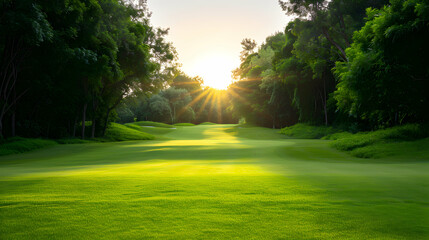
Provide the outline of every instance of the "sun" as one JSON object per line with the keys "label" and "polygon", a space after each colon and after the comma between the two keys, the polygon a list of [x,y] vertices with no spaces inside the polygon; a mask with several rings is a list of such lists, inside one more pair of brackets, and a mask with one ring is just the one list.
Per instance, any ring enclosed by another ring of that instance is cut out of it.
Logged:
{"label": "sun", "polygon": [[231,74],[232,70],[237,67],[238,62],[235,56],[230,56],[226,54],[212,54],[197,59],[197,60],[190,71],[193,75],[197,75],[203,78],[205,87],[206,86],[217,89],[226,89],[232,83],[232,79]]}

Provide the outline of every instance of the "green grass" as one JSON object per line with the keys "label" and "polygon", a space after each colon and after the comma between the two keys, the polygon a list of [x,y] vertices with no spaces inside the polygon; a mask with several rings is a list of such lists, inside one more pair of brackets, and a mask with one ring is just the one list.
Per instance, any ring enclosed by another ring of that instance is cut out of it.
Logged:
{"label": "green grass", "polygon": [[0,157],[0,239],[360,239],[429,239],[429,156],[410,150],[404,146],[402,155],[372,159],[358,159],[330,147],[329,141],[296,139],[287,139],[270,129],[252,128],[231,130],[231,125],[208,125],[189,128],[180,128],[164,135],[171,140],[122,142],[94,144],[57,145],[29,153]]}
{"label": "green grass", "polygon": [[114,123],[110,123],[110,125],[106,131],[105,137],[103,138],[108,140],[109,141],[120,141],[139,140],[151,140],[156,138],[151,134],[136,130],[120,124]]}
{"label": "green grass", "polygon": [[0,156],[15,154],[31,151],[43,148],[57,144],[57,142],[51,140],[39,139],[33,139],[17,137],[15,137],[7,140],[3,143],[0,144]]}
{"label": "green grass", "polygon": [[236,137],[243,138],[257,140],[271,140],[284,139],[288,137],[278,133],[278,130],[274,129],[270,129],[261,127],[257,127],[250,125],[241,125],[243,124],[239,125],[224,129],[226,130],[224,131]]}
{"label": "green grass", "polygon": [[198,124],[200,125],[218,125],[216,123],[208,122],[204,122],[202,123]]}
{"label": "green grass", "polygon": [[313,126],[306,124],[299,123],[290,127],[286,127],[280,130],[280,133],[292,138],[303,139],[319,139],[328,135],[334,134],[338,132],[340,132],[340,130],[331,127],[321,126]]}
{"label": "green grass", "polygon": [[178,123],[174,124],[174,126],[195,126],[195,124],[191,123]]}
{"label": "green grass", "polygon": [[172,125],[167,124],[158,122],[146,121],[140,121],[135,123],[133,123],[138,125],[141,126],[149,126],[165,128],[174,128],[174,126]]}
{"label": "green grass", "polygon": [[162,136],[164,135],[171,132],[175,130],[175,128],[153,127],[155,126],[140,126],[134,123],[128,123],[124,125],[135,130],[136,130],[150,134],[155,136],[156,139],[164,139],[166,138]]}

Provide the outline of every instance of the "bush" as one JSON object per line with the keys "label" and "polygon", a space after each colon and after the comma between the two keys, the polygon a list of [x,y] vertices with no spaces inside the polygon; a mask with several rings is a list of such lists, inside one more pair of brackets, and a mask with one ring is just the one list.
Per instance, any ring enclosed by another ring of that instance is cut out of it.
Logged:
{"label": "bush", "polygon": [[106,133],[104,139],[108,141],[119,141],[138,140],[151,140],[155,138],[153,135],[140,131],[131,128],[120,124],[115,123],[111,123],[109,127],[107,128]]}
{"label": "bush", "polygon": [[18,137],[14,137],[9,139],[5,142],[0,145],[0,156],[2,156],[12,154],[22,153],[34,150],[43,148],[49,146],[55,145],[58,143],[52,140],[38,139],[30,139]]}
{"label": "bush", "polygon": [[313,126],[306,124],[299,123],[290,127],[287,127],[280,130],[280,133],[292,138],[309,139],[317,139],[340,132],[341,131],[332,127],[320,126]]}

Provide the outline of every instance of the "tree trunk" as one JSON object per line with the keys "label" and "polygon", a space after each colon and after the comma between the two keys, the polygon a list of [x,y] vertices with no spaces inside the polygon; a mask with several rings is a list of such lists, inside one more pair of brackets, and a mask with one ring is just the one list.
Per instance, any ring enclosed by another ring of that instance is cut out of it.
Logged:
{"label": "tree trunk", "polygon": [[108,120],[110,113],[112,109],[109,108],[107,112],[107,113],[104,124],[103,129],[102,136],[104,136],[107,129]]}
{"label": "tree trunk", "polygon": [[15,126],[16,109],[16,86],[14,86],[13,89],[13,102],[15,102],[13,109],[12,107],[11,122],[11,136],[14,137],[15,137],[16,134],[15,129],[16,131]]}
{"label": "tree trunk", "polygon": [[48,122],[47,130],[46,134],[46,138],[49,138],[50,126],[50,122]]}
{"label": "tree trunk", "polygon": [[324,109],[325,117],[325,125],[328,126],[328,120],[327,105],[327,100],[326,85],[326,79],[324,79],[324,96],[322,100],[323,100]]}
{"label": "tree trunk", "polygon": [[348,62],[348,59],[345,51],[337,42],[333,40],[325,28],[324,30],[323,28],[322,32],[323,34],[329,42],[333,45],[341,52],[341,56],[344,60],[344,61]]}
{"label": "tree trunk", "polygon": [[75,137],[76,135],[76,130],[78,117],[76,116],[74,121],[73,130],[72,137]]}
{"label": "tree trunk", "polygon": [[85,128],[86,114],[87,104],[86,102],[83,106],[82,119],[82,127],[81,138],[84,139],[85,139]]}
{"label": "tree trunk", "polygon": [[96,120],[94,116],[92,119],[92,127],[91,138],[95,138]]}
{"label": "tree trunk", "polygon": [[15,112],[16,111],[14,111],[11,116],[11,136],[14,137],[16,136],[15,119],[16,115]]}
{"label": "tree trunk", "polygon": [[[94,99],[93,97],[93,103],[92,101],[93,109],[92,125],[91,138],[95,138],[96,122],[96,113],[98,109],[98,102],[95,97]],[[104,89],[104,87],[102,90],[103,93]]]}
{"label": "tree trunk", "polygon": [[346,28],[343,15],[342,14],[339,16],[339,20],[341,31],[341,33],[345,41],[346,45],[346,47],[350,47],[350,42],[348,37],[346,33]]}
{"label": "tree trunk", "polygon": [[173,110],[173,122],[172,123],[174,124],[176,120],[176,109],[174,105]]}
{"label": "tree trunk", "polygon": [[3,132],[3,125],[2,120],[3,122],[3,116],[0,116],[0,141],[4,139]]}

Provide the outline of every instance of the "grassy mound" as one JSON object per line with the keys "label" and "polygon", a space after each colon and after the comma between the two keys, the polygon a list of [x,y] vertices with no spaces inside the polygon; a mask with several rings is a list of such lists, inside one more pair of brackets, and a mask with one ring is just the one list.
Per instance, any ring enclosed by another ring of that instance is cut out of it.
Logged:
{"label": "grassy mound", "polygon": [[149,126],[165,128],[174,128],[174,126],[167,124],[158,122],[146,121],[141,121],[133,123],[134,124],[135,124],[139,126]]}
{"label": "grassy mound", "polygon": [[148,127],[140,126],[134,123],[129,123],[124,125],[127,127],[138,131],[151,134],[156,136],[159,135],[163,135],[171,132],[174,131],[174,128],[155,127]]}
{"label": "grassy mound", "polygon": [[195,124],[189,123],[178,123],[174,124],[174,126],[195,126]]}
{"label": "grassy mound", "polygon": [[319,139],[326,136],[340,132],[339,130],[331,127],[321,126],[313,126],[306,124],[299,123],[290,127],[286,127],[280,130],[280,133],[292,138],[307,139]]}
{"label": "grassy mound", "polygon": [[[429,136],[429,132],[426,126],[415,124],[411,124],[380,130],[369,132],[361,132],[354,134],[347,132],[343,132],[335,128],[322,126],[312,126],[305,124],[297,124],[293,126],[284,128],[279,132],[291,138],[310,139],[315,139],[334,140],[329,144],[333,147],[341,151],[345,151],[356,157],[363,158],[381,158],[381,157],[397,155],[409,151],[422,151],[422,149],[429,149],[428,146],[427,141],[415,141]],[[429,155],[429,150],[427,152]]]}
{"label": "grassy mound", "polygon": [[404,158],[407,154],[412,153],[415,158],[412,160],[427,159],[429,155],[429,138],[422,139],[413,141],[408,141],[380,143],[376,143],[362,147],[356,148],[349,152],[352,155],[361,158],[380,158],[384,157],[393,156],[397,158]]}
{"label": "grassy mound", "polygon": [[111,123],[109,127],[106,131],[106,133],[104,139],[111,141],[119,141],[138,140],[151,140],[156,138],[153,135],[140,131],[131,128],[120,124],[115,123]]}
{"label": "grassy mound", "polygon": [[[401,126],[369,132],[363,132],[355,134],[345,133],[335,134],[329,137],[329,139],[335,140],[330,144],[335,148],[342,151],[349,151],[354,156],[364,158],[377,158],[392,155],[400,149],[403,151],[410,151],[403,148],[410,145],[407,142],[418,140],[427,137],[429,134],[425,128],[416,124],[410,124],[408,125]],[[424,144],[425,140],[420,143]]]}
{"label": "grassy mound", "polygon": [[9,139],[5,142],[0,145],[0,156],[2,156],[12,154],[22,153],[34,150],[43,148],[49,146],[55,145],[58,143],[52,140],[38,139],[30,139],[18,137],[14,137]]}
{"label": "grassy mound", "polygon": [[200,125],[218,125],[216,123],[208,122],[204,122],[202,123],[198,124]]}
{"label": "grassy mound", "polygon": [[236,137],[255,140],[274,140],[283,139],[287,138],[282,134],[279,134],[277,129],[273,129],[261,127],[257,127],[246,124],[246,125],[241,124],[235,127],[227,128],[224,131],[227,133]]}

